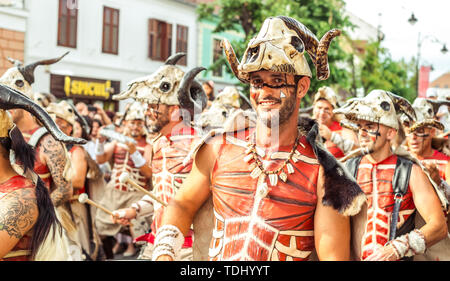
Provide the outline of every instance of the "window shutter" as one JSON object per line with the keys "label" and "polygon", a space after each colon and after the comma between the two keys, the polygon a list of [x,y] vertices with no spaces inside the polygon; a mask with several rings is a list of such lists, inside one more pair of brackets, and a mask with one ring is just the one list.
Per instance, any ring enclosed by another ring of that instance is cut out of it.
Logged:
{"label": "window shutter", "polygon": [[156,59],[156,48],[155,43],[156,45],[157,27],[157,23],[155,19],[149,19],[149,54],[148,52],[149,58],[150,58],[154,60]]}
{"label": "window shutter", "polygon": [[167,39],[167,43],[164,54],[168,54],[162,59],[165,60],[172,55],[172,24],[170,24],[166,23],[166,29]]}

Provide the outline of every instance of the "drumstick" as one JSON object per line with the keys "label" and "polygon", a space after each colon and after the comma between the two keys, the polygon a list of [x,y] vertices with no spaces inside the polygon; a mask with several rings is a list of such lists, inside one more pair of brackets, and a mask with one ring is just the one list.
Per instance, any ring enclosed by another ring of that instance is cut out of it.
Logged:
{"label": "drumstick", "polygon": [[96,207],[113,216],[115,216],[112,212],[104,207],[93,201],[89,199],[87,194],[85,193],[83,193],[79,195],[78,200],[81,203],[87,203]]}
{"label": "drumstick", "polygon": [[125,172],[120,175],[119,180],[122,183],[128,183],[132,185],[134,187],[148,195],[153,199],[162,205],[166,207],[167,205],[166,203],[155,196],[154,194],[142,187],[130,178],[128,173]]}

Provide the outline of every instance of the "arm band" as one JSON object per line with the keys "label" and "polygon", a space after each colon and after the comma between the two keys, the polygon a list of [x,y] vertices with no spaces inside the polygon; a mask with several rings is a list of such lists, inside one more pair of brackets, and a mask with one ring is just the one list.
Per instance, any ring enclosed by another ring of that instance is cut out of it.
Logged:
{"label": "arm band", "polygon": [[144,195],[138,202],[134,203],[130,206],[136,210],[136,218],[142,217],[146,217],[152,215],[154,211],[152,199],[148,195]]}
{"label": "arm band", "polygon": [[179,260],[179,254],[181,250],[182,246],[184,242],[184,237],[180,230],[176,226],[172,225],[162,225],[158,230],[155,239],[154,243],[155,243],[152,259],[154,262],[160,255],[167,255],[171,256],[175,260]]}
{"label": "arm band", "polygon": [[409,233],[399,237],[389,242],[395,249],[399,257],[399,258],[408,257],[419,254],[423,254],[426,249],[426,245],[424,236],[419,229],[415,229]]}
{"label": "arm band", "polygon": [[95,148],[95,154],[98,155],[103,155],[105,152],[104,147],[104,143],[99,142],[98,138],[96,141]]}
{"label": "arm band", "polygon": [[146,159],[142,156],[140,152],[136,150],[133,154],[130,155],[130,157],[134,164],[136,168],[140,168],[145,165],[146,161]]}

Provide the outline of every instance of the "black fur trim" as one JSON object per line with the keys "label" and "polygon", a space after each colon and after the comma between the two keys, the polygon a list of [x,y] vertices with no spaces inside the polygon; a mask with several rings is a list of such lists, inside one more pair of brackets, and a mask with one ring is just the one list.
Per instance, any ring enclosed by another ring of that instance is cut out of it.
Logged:
{"label": "black fur trim", "polygon": [[[363,191],[357,183],[355,179],[347,170],[344,165],[340,162],[324,147],[319,134],[318,125],[312,118],[300,117],[297,125],[307,132],[306,139],[313,149],[318,161],[324,170],[325,180],[324,185],[325,193],[322,201],[323,205],[332,207],[342,213],[352,213],[359,212],[362,200],[357,197],[365,196]],[[349,209],[356,209],[352,211]]]}

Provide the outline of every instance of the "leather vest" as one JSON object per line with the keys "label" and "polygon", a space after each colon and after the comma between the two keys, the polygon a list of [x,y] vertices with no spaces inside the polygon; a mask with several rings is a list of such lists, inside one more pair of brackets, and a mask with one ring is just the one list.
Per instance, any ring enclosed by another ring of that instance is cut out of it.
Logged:
{"label": "leather vest", "polygon": [[[267,195],[262,198],[255,195],[258,185],[258,179],[251,176],[251,166],[244,160],[250,132],[246,130],[244,135],[224,136],[212,174],[212,193],[214,206],[215,222],[209,253],[210,260],[257,260],[261,261],[276,260],[307,260],[314,249],[314,217],[317,201],[316,185],[320,166],[312,149],[304,136],[300,137],[300,143],[296,149],[300,155],[300,161],[289,161],[294,171],[288,175],[286,182],[279,180],[275,186],[271,186],[267,177],[265,180],[269,188]],[[258,156],[265,164],[265,170],[272,171],[281,166],[288,157],[292,147],[280,147],[278,152],[268,152]]]}

